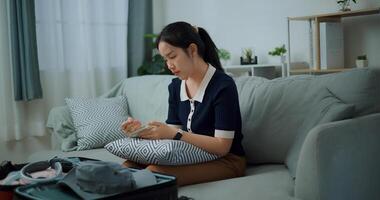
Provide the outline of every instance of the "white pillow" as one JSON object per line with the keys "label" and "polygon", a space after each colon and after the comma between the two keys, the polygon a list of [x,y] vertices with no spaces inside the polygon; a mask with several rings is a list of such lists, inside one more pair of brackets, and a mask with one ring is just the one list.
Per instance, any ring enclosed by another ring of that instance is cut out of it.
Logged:
{"label": "white pillow", "polygon": [[66,103],[69,107],[70,113],[73,119],[73,123],[76,130],[78,139],[77,144],[78,145],[77,150],[84,150],[103,147],[108,143],[126,137],[120,128],[121,123],[128,118],[127,105],[127,99],[124,95],[111,98],[89,98],[83,97],[65,98]]}
{"label": "white pillow", "polygon": [[106,149],[113,154],[122,158],[136,162],[142,164],[174,165],[184,165],[200,163],[209,161],[217,159],[219,157],[217,155],[211,154],[191,144],[178,140],[150,140],[135,138],[125,138],[110,143],[105,146]]}

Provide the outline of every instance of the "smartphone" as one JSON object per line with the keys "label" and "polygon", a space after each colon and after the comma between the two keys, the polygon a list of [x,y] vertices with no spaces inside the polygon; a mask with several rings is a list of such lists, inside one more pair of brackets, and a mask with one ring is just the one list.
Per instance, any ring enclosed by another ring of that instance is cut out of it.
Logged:
{"label": "smartphone", "polygon": [[144,125],[142,126],[136,130],[130,133],[127,133],[128,136],[132,138],[136,138],[139,137],[139,133],[140,133],[145,130],[150,128],[150,126]]}

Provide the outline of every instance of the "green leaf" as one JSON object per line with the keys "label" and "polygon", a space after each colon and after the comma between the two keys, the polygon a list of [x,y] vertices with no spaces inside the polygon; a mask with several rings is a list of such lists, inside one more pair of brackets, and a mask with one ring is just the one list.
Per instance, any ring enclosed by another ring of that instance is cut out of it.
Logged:
{"label": "green leaf", "polygon": [[221,60],[228,60],[232,57],[231,56],[230,52],[225,49],[218,49],[218,55]]}
{"label": "green leaf", "polygon": [[[138,75],[159,74],[171,74],[170,70],[166,67],[165,61],[161,55],[156,52],[158,51],[153,51],[153,53],[152,57],[144,61],[137,71]],[[145,42],[149,42],[145,44],[146,51],[150,51],[156,49],[153,40],[155,38],[159,35],[155,34],[144,34]]]}
{"label": "green leaf", "polygon": [[283,45],[279,47],[275,47],[274,50],[268,52],[269,55],[275,56],[279,56],[284,55],[287,51],[284,44]]}

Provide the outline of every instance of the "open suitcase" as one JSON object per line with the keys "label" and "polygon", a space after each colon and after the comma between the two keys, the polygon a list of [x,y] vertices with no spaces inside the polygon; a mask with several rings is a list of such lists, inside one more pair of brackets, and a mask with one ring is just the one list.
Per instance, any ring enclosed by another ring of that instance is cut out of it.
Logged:
{"label": "open suitcase", "polygon": [[[157,180],[157,184],[152,186],[141,188],[106,198],[107,199],[113,199],[144,200],[178,200],[178,195],[176,181],[176,177],[162,174],[154,173]],[[77,200],[81,198],[74,193],[71,189],[62,185],[57,184],[58,181],[51,181],[53,182],[48,182],[32,184],[24,186],[17,187],[15,191],[16,195],[16,199],[29,199],[33,200],[52,199],[58,199]],[[129,170],[133,171],[138,170],[132,168]]]}
{"label": "open suitcase", "polygon": [[[29,164],[29,163],[18,164],[14,164],[10,161],[5,160],[1,162],[0,169],[0,180],[1,180],[5,178],[11,173],[13,173],[20,170],[25,166]],[[4,185],[0,184],[0,200],[10,200],[15,199],[15,189],[23,185]],[[66,159],[74,159],[81,162],[82,161],[86,161],[91,160],[95,161],[95,159],[86,158],[82,157],[69,157]],[[63,172],[67,172],[72,168],[63,168]]]}
{"label": "open suitcase", "polygon": [[[63,184],[58,184],[59,180],[54,180],[47,182],[39,182],[21,186],[0,186],[0,190],[7,199],[28,199],[38,200],[49,199],[82,199],[77,194],[68,187]],[[128,199],[135,200],[139,199],[166,200],[178,200],[178,193],[176,181],[176,177],[157,173],[153,173],[157,180],[157,184],[137,189],[105,198],[107,199]],[[79,158],[80,161],[93,160],[91,159],[83,158]],[[133,173],[139,169],[130,168]],[[24,165],[20,165],[21,168]]]}

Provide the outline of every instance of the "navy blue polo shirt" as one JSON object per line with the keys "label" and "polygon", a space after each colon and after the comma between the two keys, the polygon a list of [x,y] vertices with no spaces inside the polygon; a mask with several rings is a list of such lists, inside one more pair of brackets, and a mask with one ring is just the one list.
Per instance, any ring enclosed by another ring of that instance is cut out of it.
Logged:
{"label": "navy blue polo shirt", "polygon": [[234,139],[230,151],[230,153],[241,156],[245,154],[241,144],[243,136],[241,132],[242,123],[237,90],[235,83],[232,78],[220,70],[216,70],[213,66],[209,65],[208,69],[195,96],[191,100],[187,95],[185,85],[185,81],[178,78],[173,79],[169,86],[169,107],[168,116],[166,123],[170,125],[175,125],[188,132],[196,134],[200,134],[214,137],[229,138]]}

